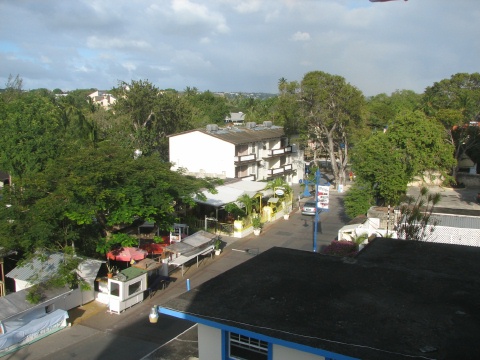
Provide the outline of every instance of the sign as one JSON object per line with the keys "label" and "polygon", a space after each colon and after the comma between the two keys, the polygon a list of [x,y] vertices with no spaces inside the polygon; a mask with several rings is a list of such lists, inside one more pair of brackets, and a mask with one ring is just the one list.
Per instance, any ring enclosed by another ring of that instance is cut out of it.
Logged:
{"label": "sign", "polygon": [[278,196],[283,196],[284,194],[284,190],[280,188],[279,188],[275,190],[275,194]]}
{"label": "sign", "polygon": [[329,192],[330,186],[319,186],[317,187],[318,197],[318,202],[317,207],[322,210],[329,209]]}

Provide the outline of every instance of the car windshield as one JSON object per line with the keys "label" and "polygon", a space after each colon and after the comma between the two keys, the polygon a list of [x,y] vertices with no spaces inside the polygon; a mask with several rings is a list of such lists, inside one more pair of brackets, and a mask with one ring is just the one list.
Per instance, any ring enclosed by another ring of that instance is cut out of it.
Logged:
{"label": "car windshield", "polygon": [[306,202],[305,205],[305,207],[315,207],[315,202]]}

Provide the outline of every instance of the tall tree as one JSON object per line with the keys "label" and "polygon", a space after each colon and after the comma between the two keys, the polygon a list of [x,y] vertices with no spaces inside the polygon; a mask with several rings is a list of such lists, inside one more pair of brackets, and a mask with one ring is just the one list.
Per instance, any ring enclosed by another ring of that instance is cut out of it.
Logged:
{"label": "tall tree", "polygon": [[168,161],[168,141],[167,136],[177,132],[187,130],[192,128],[192,115],[191,108],[187,101],[174,91],[162,91],[148,81],[144,80],[133,81],[129,84],[121,82],[119,87],[113,91],[117,94],[117,101],[114,107],[115,113],[120,116],[125,116],[129,121],[130,135],[136,148],[141,150],[144,155],[156,154],[166,161]]}
{"label": "tall tree", "polygon": [[30,173],[35,173],[43,170],[48,162],[57,157],[62,148],[62,139],[63,133],[60,110],[49,98],[35,92],[20,94],[14,97],[0,98],[0,140],[0,168],[8,172],[14,177],[22,177]]}
{"label": "tall tree", "polygon": [[[470,122],[478,123],[480,120],[480,73],[457,73],[449,79],[445,79],[432,85],[425,90],[422,108],[426,111],[428,115],[436,117],[444,126],[448,134],[450,143],[455,147],[455,158],[458,160],[466,153],[473,157],[477,157],[480,149],[480,134],[478,126],[471,127]],[[454,165],[452,168],[452,176],[455,180],[458,166]]]}
{"label": "tall tree", "polygon": [[386,132],[377,132],[357,144],[352,155],[352,165],[358,179],[364,184],[369,184],[369,188],[378,200],[384,203],[394,205],[398,204],[401,198],[406,191],[408,183],[416,177],[423,177],[433,173],[447,177],[450,166],[454,163],[452,147],[447,141],[442,125],[435,119],[429,118],[421,111],[407,112],[397,115],[395,119]]}
{"label": "tall tree", "polygon": [[356,88],[346,82],[344,78],[319,71],[315,71],[306,74],[301,82],[299,95],[301,103],[301,110],[310,139],[319,144],[329,156],[336,184],[345,184],[345,175],[349,159],[348,154],[350,142],[355,129],[362,126],[362,112],[364,104],[363,94]]}

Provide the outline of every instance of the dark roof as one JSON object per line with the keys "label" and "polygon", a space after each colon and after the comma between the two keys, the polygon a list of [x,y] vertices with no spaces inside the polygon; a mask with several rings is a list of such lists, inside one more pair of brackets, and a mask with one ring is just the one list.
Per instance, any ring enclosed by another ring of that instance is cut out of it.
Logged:
{"label": "dark roof", "polygon": [[480,248],[472,247],[377,238],[354,258],[343,258],[284,248],[273,248],[191,290],[168,302],[164,307],[216,323],[223,328],[230,326],[274,338],[354,357],[369,359],[403,359],[415,357],[442,359],[475,359],[480,350],[478,339],[480,332],[480,284],[478,278],[480,271]]}
{"label": "dark roof", "polygon": [[269,127],[263,126],[257,126],[254,128],[250,129],[242,127],[218,128],[218,130],[212,131],[208,131],[205,129],[198,129],[172,135],[169,136],[172,137],[191,132],[198,131],[211,136],[236,145],[247,144],[254,142],[266,141],[272,139],[278,139],[286,136],[282,127],[274,126]]}

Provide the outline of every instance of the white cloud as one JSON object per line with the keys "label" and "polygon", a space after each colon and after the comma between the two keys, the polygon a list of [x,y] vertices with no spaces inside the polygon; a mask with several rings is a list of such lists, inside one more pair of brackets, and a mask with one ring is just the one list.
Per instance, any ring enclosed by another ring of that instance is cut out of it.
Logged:
{"label": "white cloud", "polygon": [[296,33],[292,35],[291,39],[294,41],[306,41],[310,40],[310,34],[306,32],[302,32],[298,31]]}
{"label": "white cloud", "polygon": [[367,0],[168,0],[142,0],[127,2],[108,0],[93,2],[87,0],[57,2],[19,1],[0,1],[0,84],[5,83],[9,74],[18,74],[23,77],[26,89],[39,87],[71,89],[96,87],[106,89],[116,86],[118,80],[145,79],[158,82],[159,87],[181,89],[193,85],[202,90],[223,91],[257,91],[276,92],[278,79],[300,80],[307,71],[318,70],[340,75],[368,95],[405,88],[420,92],[432,84],[459,72],[478,72],[479,49],[477,36],[480,31],[480,1],[462,0],[418,0],[371,3]]}

